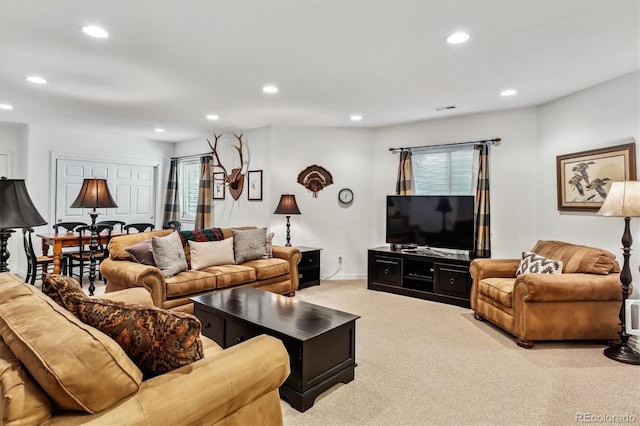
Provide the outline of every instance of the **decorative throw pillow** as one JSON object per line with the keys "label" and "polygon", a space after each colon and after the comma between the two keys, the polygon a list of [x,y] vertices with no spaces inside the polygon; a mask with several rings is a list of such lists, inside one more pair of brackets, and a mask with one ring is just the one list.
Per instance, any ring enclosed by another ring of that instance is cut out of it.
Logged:
{"label": "decorative throw pillow", "polygon": [[268,232],[267,234],[266,232],[265,249],[267,258],[273,258],[273,241],[274,233],[272,232]]}
{"label": "decorative throw pillow", "polygon": [[164,237],[152,237],[152,251],[155,264],[163,273],[165,277],[170,277],[184,270],[188,267],[181,240],[178,232],[174,232]]}
{"label": "decorative throw pillow", "polygon": [[71,277],[57,274],[47,274],[42,284],[42,292],[48,296],[62,307],[73,314],[75,314],[78,301],[88,298],[86,294],[82,289],[78,281]]}
{"label": "decorative throw pillow", "polygon": [[127,247],[126,246],[124,250],[131,255],[136,262],[143,264],[152,266],[156,266],[153,255],[152,250],[152,239],[148,239],[138,243]]}
{"label": "decorative throw pillow", "polygon": [[563,262],[557,260],[549,259],[532,252],[523,252],[520,264],[516,272],[516,276],[526,273],[555,274],[562,274]]}
{"label": "decorative throw pillow", "polygon": [[214,241],[200,242],[188,241],[190,249],[191,269],[194,270],[198,270],[209,266],[224,265],[229,265],[234,264],[233,237],[218,241]]}
{"label": "decorative throw pillow", "polygon": [[211,228],[209,229],[189,230],[179,231],[179,233],[183,246],[187,246],[187,241],[205,242],[208,241],[219,241],[224,239],[223,232],[221,228]]}
{"label": "decorative throw pillow", "polygon": [[266,257],[265,242],[266,244],[266,228],[259,228],[257,229],[243,230],[239,231],[233,230],[233,244],[236,264],[241,264],[247,261],[258,259]]}
{"label": "decorative throw pillow", "polygon": [[200,338],[201,322],[191,314],[170,311],[151,306],[147,306],[87,298],[78,303],[76,315],[81,321],[101,331],[116,341],[144,374],[145,379],[170,371],[203,358],[203,346]]}

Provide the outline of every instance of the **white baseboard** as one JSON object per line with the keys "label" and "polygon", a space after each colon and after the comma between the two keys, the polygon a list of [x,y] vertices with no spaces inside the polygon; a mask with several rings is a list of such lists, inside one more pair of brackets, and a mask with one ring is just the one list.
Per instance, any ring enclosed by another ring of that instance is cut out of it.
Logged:
{"label": "white baseboard", "polygon": [[326,277],[321,277],[321,280],[348,280],[363,279],[367,279],[367,274],[345,274],[339,273],[329,278],[328,276]]}

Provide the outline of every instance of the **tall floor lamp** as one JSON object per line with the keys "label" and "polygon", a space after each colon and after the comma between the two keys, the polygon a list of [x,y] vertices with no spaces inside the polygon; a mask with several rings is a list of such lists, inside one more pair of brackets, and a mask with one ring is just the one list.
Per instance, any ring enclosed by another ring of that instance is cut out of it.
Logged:
{"label": "tall floor lamp", "polygon": [[2,176],[0,179],[0,272],[9,272],[8,261],[10,254],[7,248],[8,240],[15,228],[22,228],[39,226],[47,224],[34,205],[27,191],[24,180],[20,179],[8,179]]}
{"label": "tall floor lamp", "polygon": [[92,296],[95,289],[96,263],[95,255],[97,248],[97,238],[98,236],[96,223],[96,219],[98,215],[97,208],[114,208],[118,207],[111,195],[105,179],[90,178],[84,180],[80,193],[70,207],[73,208],[91,208],[92,210],[89,214],[91,218],[90,232],[91,232],[89,245],[90,255],[89,282],[90,280],[89,292]]}
{"label": "tall floor lamp", "polygon": [[630,223],[631,217],[640,217],[640,181],[627,181],[623,182],[613,182],[605,200],[597,214],[601,216],[624,217],[625,225],[624,232],[622,236],[623,254],[623,267],[620,276],[622,296],[622,304],[619,315],[621,328],[620,333],[620,342],[615,342],[603,351],[606,356],[617,361],[629,364],[640,365],[640,355],[627,344],[630,336],[626,331],[625,314],[626,301],[629,295],[629,289],[632,279],[629,262],[632,240],[630,229]]}
{"label": "tall floor lamp", "polygon": [[273,214],[282,214],[286,215],[286,242],[285,246],[290,247],[290,215],[297,215],[301,214],[295,199],[295,195],[291,194],[282,194],[279,203]]}

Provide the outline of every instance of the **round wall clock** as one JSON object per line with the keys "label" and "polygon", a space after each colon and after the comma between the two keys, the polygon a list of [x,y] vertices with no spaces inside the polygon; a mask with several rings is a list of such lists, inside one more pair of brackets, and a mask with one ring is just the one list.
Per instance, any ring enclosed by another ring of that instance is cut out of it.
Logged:
{"label": "round wall clock", "polygon": [[354,196],[353,191],[348,188],[344,188],[339,191],[338,197],[338,201],[342,204],[347,205],[353,202]]}

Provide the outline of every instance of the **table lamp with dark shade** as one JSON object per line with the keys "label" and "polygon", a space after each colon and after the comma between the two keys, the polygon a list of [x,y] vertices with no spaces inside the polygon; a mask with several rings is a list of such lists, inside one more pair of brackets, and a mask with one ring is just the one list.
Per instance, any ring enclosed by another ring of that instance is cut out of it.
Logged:
{"label": "table lamp with dark shade", "polygon": [[290,247],[290,215],[297,215],[301,214],[296,202],[295,195],[291,194],[282,194],[279,203],[273,214],[282,214],[286,215],[286,242],[285,246]]}
{"label": "table lamp with dark shade", "polygon": [[613,343],[603,351],[606,356],[617,361],[629,364],[640,365],[640,355],[628,345],[629,335],[626,331],[625,319],[626,315],[625,308],[632,278],[629,262],[631,252],[632,238],[630,230],[630,223],[631,217],[640,217],[640,181],[627,181],[623,182],[613,182],[604,202],[600,209],[596,214],[600,216],[624,217],[625,225],[622,237],[623,253],[623,267],[620,276],[622,296],[622,304],[619,315],[621,328],[619,334],[621,340]]}
{"label": "table lamp with dark shade", "polygon": [[8,240],[12,233],[16,231],[12,229],[40,226],[47,224],[34,205],[27,191],[24,179],[8,179],[3,176],[0,180],[0,272],[9,272],[8,261],[10,254],[7,248]]}
{"label": "table lamp with dark shade", "polygon": [[89,213],[91,219],[91,223],[90,227],[91,233],[89,245],[90,256],[89,279],[90,283],[89,290],[91,296],[95,289],[96,262],[95,255],[97,247],[97,232],[96,219],[98,215],[97,208],[114,208],[118,207],[111,195],[105,179],[89,178],[84,180],[81,190],[75,201],[71,204],[70,208],[89,208],[93,210]]}

